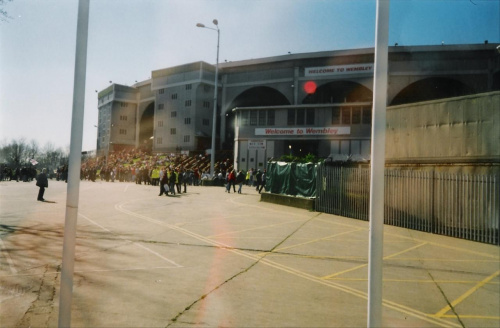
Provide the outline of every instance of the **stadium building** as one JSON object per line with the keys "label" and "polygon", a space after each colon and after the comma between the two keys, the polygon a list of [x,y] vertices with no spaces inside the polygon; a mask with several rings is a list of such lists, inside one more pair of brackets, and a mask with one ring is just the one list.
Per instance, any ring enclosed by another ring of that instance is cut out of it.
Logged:
{"label": "stadium building", "polygon": [[[215,66],[202,61],[153,71],[150,79],[129,86],[113,84],[98,93],[99,120],[98,125],[97,154],[102,156],[113,150],[142,147],[158,153],[169,153],[181,151],[203,152],[211,147],[212,124],[216,124],[218,150],[229,150],[233,152],[236,166],[244,169],[263,167],[268,159],[288,154],[301,156],[311,153],[321,158],[337,154],[370,156],[370,144],[373,90],[374,48],[295,54],[223,63],[219,63],[217,122],[213,122]],[[446,98],[466,96],[500,90],[500,57],[497,44],[462,45],[410,46],[393,46],[389,48],[388,106],[398,106]]]}

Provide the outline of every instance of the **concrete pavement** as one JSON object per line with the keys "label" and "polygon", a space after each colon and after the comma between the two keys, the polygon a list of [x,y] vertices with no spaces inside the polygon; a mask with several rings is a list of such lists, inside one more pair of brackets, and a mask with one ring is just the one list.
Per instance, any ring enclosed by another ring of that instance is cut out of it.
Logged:
{"label": "concrete pavement", "polygon": [[[189,187],[186,194],[158,197],[159,187],[122,183],[82,181],[81,185],[71,326],[81,327],[366,327],[367,288],[368,222],[262,202],[258,193],[252,188],[244,187],[243,194],[225,193],[223,187]],[[500,327],[500,255],[498,247],[385,225],[384,246],[383,326],[389,327]],[[0,327],[57,327],[66,186],[64,182],[50,181],[45,197],[55,203],[37,202],[35,183],[0,182]]]}

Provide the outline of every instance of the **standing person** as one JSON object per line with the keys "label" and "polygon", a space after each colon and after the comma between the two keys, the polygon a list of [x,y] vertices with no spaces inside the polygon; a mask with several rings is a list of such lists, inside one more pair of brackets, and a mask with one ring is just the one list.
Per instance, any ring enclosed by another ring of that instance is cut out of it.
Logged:
{"label": "standing person", "polygon": [[170,169],[169,172],[170,172],[169,179],[169,188],[171,193],[175,196],[175,186],[177,179],[177,174],[176,174],[174,169]]}
{"label": "standing person", "polygon": [[166,172],[164,169],[160,169],[159,176],[160,194],[157,196],[161,196],[165,193],[168,194],[168,193],[165,188],[165,185],[168,185],[168,177]]}
{"label": "standing person", "polygon": [[255,183],[256,191],[259,191],[259,188],[262,181],[262,173],[260,169],[258,169],[255,175],[256,179]]}
{"label": "standing person", "polygon": [[43,168],[41,173],[36,177],[37,182],[36,184],[39,188],[38,196],[37,200],[40,201],[45,201],[43,197],[44,195],[45,188],[48,188],[48,181],[46,173],[47,173],[47,169],[45,168]]}
{"label": "standing person", "polygon": [[237,175],[236,178],[236,183],[239,185],[238,192],[240,195],[242,192],[242,186],[245,180],[246,175],[241,171],[243,170],[239,170]]}
{"label": "standing person", "polygon": [[180,168],[177,168],[176,177],[176,182],[175,182],[177,190],[177,193],[181,194],[182,190],[181,191],[181,187],[183,180],[183,174]]}
{"label": "standing person", "polygon": [[257,188],[259,188],[258,190],[259,194],[260,194],[262,190],[265,186],[266,182],[266,170],[265,168],[261,176],[260,186]]}
{"label": "standing person", "polygon": [[255,185],[253,184],[254,182],[254,178],[255,172],[253,168],[252,168],[249,170],[250,174],[249,181],[249,185],[251,186]]}
{"label": "standing person", "polygon": [[228,172],[226,176],[227,185],[226,186],[226,191],[230,194],[231,186],[233,187],[233,191],[236,192],[235,187],[235,181],[236,179],[235,174],[235,170],[231,170],[230,172],[228,169]]}

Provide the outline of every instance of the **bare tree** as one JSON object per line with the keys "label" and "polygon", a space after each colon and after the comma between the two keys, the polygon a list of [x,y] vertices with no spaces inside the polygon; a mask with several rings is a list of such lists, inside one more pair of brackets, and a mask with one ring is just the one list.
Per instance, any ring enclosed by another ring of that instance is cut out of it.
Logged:
{"label": "bare tree", "polygon": [[13,140],[8,144],[2,146],[1,152],[3,158],[7,163],[17,167],[25,164],[26,154],[27,145],[24,139],[17,140]]}
{"label": "bare tree", "polygon": [[40,148],[36,140],[32,139],[28,145],[26,151],[27,154],[29,159],[34,159],[40,152]]}
{"label": "bare tree", "polygon": [[0,22],[8,22],[8,21],[13,18],[8,14],[7,10],[4,9],[6,5],[8,2],[12,2],[14,0],[0,0]]}

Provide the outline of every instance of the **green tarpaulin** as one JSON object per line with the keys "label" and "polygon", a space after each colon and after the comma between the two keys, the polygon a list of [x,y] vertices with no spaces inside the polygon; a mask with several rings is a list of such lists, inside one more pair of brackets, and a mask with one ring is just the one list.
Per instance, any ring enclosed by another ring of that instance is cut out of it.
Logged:
{"label": "green tarpaulin", "polygon": [[309,163],[297,163],[275,162],[270,162],[267,164],[266,185],[266,191],[270,193],[306,197],[316,197],[316,170],[317,164]]}

